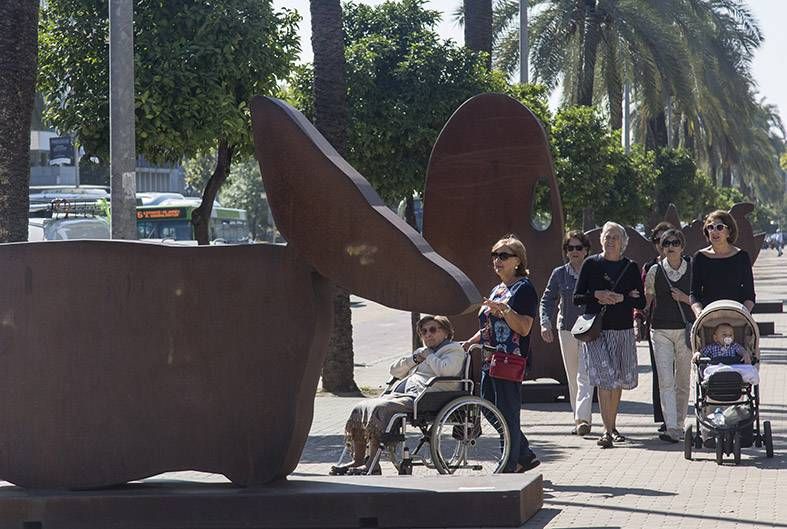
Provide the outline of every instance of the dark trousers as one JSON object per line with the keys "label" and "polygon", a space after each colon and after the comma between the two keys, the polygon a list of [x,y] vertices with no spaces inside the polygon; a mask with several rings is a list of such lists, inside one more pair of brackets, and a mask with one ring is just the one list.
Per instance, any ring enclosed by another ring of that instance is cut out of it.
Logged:
{"label": "dark trousers", "polygon": [[511,450],[504,471],[515,472],[518,463],[525,466],[536,457],[530,448],[528,441],[520,426],[521,402],[521,383],[491,378],[487,369],[483,369],[481,375],[481,386],[480,391],[481,397],[495,404],[504,417],[510,434]]}
{"label": "dark trousers", "polygon": [[649,348],[650,358],[652,369],[652,392],[653,414],[655,423],[663,423],[664,421],[660,398],[660,390],[653,345],[650,333],[650,328],[648,325],[647,339]]}

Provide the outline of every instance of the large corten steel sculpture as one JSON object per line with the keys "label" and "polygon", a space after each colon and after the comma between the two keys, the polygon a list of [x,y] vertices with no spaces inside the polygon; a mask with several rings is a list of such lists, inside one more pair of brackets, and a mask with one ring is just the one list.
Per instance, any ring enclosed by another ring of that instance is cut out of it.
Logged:
{"label": "large corten steel sculpture", "polygon": [[[424,236],[438,252],[466,272],[481,292],[487,294],[499,280],[492,269],[489,254],[491,245],[503,235],[513,233],[520,237],[528,250],[528,263],[534,285],[539,293],[543,292],[552,269],[562,263],[563,220],[561,203],[546,136],[542,126],[535,116],[519,102],[503,94],[482,94],[467,101],[454,113],[440,134],[430,158],[424,198]],[[531,338],[532,349],[530,378],[551,378],[565,382],[565,373],[557,343],[547,344],[540,338],[538,318],[534,323]],[[552,222],[545,231],[537,230],[532,221],[533,201],[536,185],[548,185]],[[452,318],[459,337],[468,338],[479,329],[476,313]]]}
{"label": "large corten steel sculpture", "polygon": [[23,243],[0,245],[0,298],[4,300],[0,328],[0,479],[34,488],[84,488],[116,484],[173,470],[190,469],[220,473],[239,485],[262,484],[287,475],[296,467],[311,424],[314,396],[331,326],[334,283],[391,307],[437,313],[459,314],[480,301],[476,288],[456,267],[435,253],[415,231],[389,212],[365,180],[340,157],[301,114],[279,101],[257,97],[252,103],[255,142],[274,217],[289,244],[187,248],[118,241]]}

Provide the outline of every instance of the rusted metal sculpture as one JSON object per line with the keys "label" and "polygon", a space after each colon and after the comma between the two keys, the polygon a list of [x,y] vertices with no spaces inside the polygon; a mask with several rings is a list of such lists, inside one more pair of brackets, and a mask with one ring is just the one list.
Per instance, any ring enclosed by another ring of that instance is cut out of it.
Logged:
{"label": "rusted metal sculpture", "polygon": [[[764,239],[765,234],[761,233],[755,234],[751,224],[746,216],[753,211],[754,205],[750,203],[737,203],[728,211],[736,221],[739,233],[735,245],[744,250],[749,254],[752,264],[756,261]],[[641,266],[657,256],[657,252],[651,241],[644,237],[632,227],[626,226],[629,242],[625,252],[626,256],[634,260]],[[708,246],[708,242],[703,232],[703,220],[694,220],[692,223],[681,228],[686,239],[686,255],[692,255],[702,248]],[[592,244],[592,253],[597,253],[601,251],[600,237],[601,227],[586,232]],[[681,224],[677,210],[671,203],[664,217],[665,221],[669,222],[673,225],[680,228]]]}
{"label": "rusted metal sculpture", "polygon": [[[538,292],[543,292],[552,269],[563,262],[562,248],[563,226],[562,209],[549,148],[543,127],[534,115],[518,101],[501,94],[482,94],[467,101],[454,113],[440,134],[430,158],[424,197],[424,236],[438,252],[464,270],[481,292],[488,293],[499,280],[492,269],[489,257],[490,248],[502,235],[515,233],[526,245],[531,279]],[[541,339],[537,320],[531,334],[531,365],[528,376],[532,378],[551,378],[565,382],[565,373],[557,343],[547,344]],[[548,185],[551,222],[545,230],[537,229],[532,220],[534,193],[537,185]],[[452,318],[459,337],[468,338],[478,330],[478,321],[475,314]]]}
{"label": "rusted metal sculpture", "polygon": [[84,488],[111,485],[183,468],[220,473],[239,485],[263,484],[286,476],[296,467],[312,421],[314,396],[330,332],[334,283],[381,303],[402,309],[451,314],[460,313],[481,301],[477,289],[456,267],[435,253],[417,233],[390,212],[369,186],[298,112],[277,100],[256,97],[252,103],[255,142],[274,217],[289,244],[188,248],[119,241],[75,241],[0,245],[0,293],[3,303],[0,338],[0,478],[28,488]]}

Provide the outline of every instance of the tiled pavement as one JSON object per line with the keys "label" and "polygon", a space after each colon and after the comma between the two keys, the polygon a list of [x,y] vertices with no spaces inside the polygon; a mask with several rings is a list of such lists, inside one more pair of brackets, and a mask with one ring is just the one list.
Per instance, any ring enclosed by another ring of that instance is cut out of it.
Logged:
{"label": "tiled pavement", "polygon": [[[765,459],[764,449],[745,448],[740,466],[717,466],[710,451],[698,451],[695,461],[684,460],[682,444],[669,445],[658,440],[651,415],[650,397],[651,377],[647,348],[639,347],[640,376],[638,389],[624,392],[618,426],[629,441],[609,450],[598,449],[593,434],[584,439],[569,435],[571,415],[567,404],[525,404],[522,415],[524,431],[543,463],[539,468],[545,479],[545,500],[543,510],[522,527],[539,528],[614,528],[666,527],[705,528],[787,527],[787,502],[782,491],[787,490],[787,336],[776,335],[761,338],[761,416],[773,424],[775,458]],[[397,352],[407,348],[409,315],[381,308],[367,302],[359,302],[354,314],[357,357],[356,378],[362,385],[375,386],[386,378],[387,365]],[[325,474],[341,449],[343,423],[357,398],[319,394],[316,398],[314,423],[296,475]],[[757,293],[760,300],[787,300],[787,257],[777,258],[773,251],[764,251],[755,267]],[[776,333],[787,333],[787,315],[756,314],[757,320],[776,321]],[[601,423],[596,409],[594,419]],[[386,341],[374,340],[381,335]]]}

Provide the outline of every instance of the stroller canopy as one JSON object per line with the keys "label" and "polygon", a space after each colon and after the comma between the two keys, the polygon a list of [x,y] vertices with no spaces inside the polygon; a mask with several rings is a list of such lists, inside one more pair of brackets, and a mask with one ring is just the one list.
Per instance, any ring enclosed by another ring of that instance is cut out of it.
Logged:
{"label": "stroller canopy", "polygon": [[759,357],[759,328],[749,311],[742,304],[732,300],[718,300],[705,306],[692,327],[692,351],[699,351],[706,345],[713,342],[713,334],[715,327],[722,323],[730,324],[734,329],[735,341],[745,347],[754,356]]}

